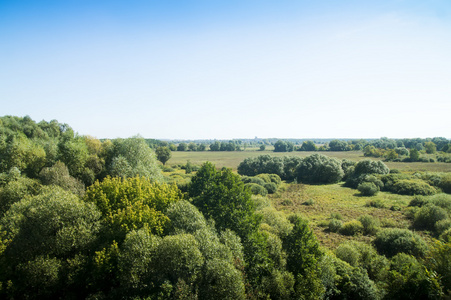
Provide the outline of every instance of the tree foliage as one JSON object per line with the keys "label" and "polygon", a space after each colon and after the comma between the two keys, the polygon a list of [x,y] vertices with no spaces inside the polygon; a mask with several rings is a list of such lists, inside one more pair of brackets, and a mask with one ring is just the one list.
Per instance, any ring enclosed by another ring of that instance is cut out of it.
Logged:
{"label": "tree foliage", "polygon": [[241,237],[257,229],[259,221],[256,215],[254,214],[255,208],[250,196],[250,192],[245,187],[239,176],[232,173],[231,169],[224,169],[217,171],[213,165],[207,162],[203,165],[192,179],[189,189],[189,195],[193,200],[193,204],[208,218],[214,218],[217,230],[231,229],[238,233]]}
{"label": "tree foliage", "polygon": [[297,175],[298,181],[309,183],[335,183],[341,180],[344,174],[344,173],[341,167],[341,162],[337,159],[318,154],[314,154],[307,157],[302,160],[297,169]]}

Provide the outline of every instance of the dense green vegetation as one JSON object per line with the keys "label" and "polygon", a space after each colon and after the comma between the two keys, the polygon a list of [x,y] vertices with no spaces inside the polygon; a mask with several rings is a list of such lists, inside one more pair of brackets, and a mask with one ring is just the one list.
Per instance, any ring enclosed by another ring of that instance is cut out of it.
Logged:
{"label": "dense green vegetation", "polygon": [[[445,172],[402,173],[392,169],[380,160],[361,160],[339,159],[315,153],[303,157],[260,154],[244,159],[237,167],[238,174],[227,168],[217,169],[212,163],[194,164],[190,162],[168,166],[174,146],[164,142],[137,137],[108,141],[78,135],[67,125],[56,121],[35,123],[31,118],[1,117],[0,122],[0,281],[0,298],[5,299],[245,299],[444,299],[451,297],[451,175]],[[364,141],[357,143],[331,140],[326,147],[339,151],[353,150]],[[447,140],[422,141],[425,154],[446,148]],[[386,145],[372,144],[406,154],[401,145],[382,138]],[[295,142],[275,140],[274,148],[290,151]],[[178,147],[192,152],[203,151],[193,141]],[[237,151],[236,142],[224,143],[231,148],[221,150],[222,143],[218,141],[219,151]],[[302,141],[303,151],[315,151],[315,143]],[[406,139],[403,146],[413,146]],[[334,211],[340,204],[346,208]]]}

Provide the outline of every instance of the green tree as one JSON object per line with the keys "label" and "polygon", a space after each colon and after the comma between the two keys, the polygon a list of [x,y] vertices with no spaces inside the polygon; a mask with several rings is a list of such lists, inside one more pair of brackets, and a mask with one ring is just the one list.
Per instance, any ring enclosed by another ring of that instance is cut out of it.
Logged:
{"label": "green tree", "polygon": [[299,181],[309,183],[334,183],[340,181],[344,175],[344,173],[341,167],[341,162],[337,159],[328,157],[320,154],[314,154],[307,157],[302,160],[297,169],[297,177]]}
{"label": "green tree", "polygon": [[182,142],[183,143],[179,143],[177,147],[177,151],[186,151],[188,147],[186,143]]}
{"label": "green tree", "polygon": [[169,219],[164,213],[171,204],[181,199],[181,193],[175,185],[168,185],[163,183],[151,182],[147,179],[143,177],[125,178],[115,178],[107,177],[101,182],[97,181],[87,189],[85,196],[85,201],[94,203],[100,209],[105,224],[110,230],[110,240],[122,241],[127,233],[132,230],[137,230],[144,227],[154,234],[162,234],[169,223]]}
{"label": "green tree", "polygon": [[211,143],[210,146],[209,145],[211,151],[220,151],[221,143],[219,141],[215,141],[212,145]]}
{"label": "green tree", "polygon": [[420,156],[420,155],[419,151],[415,148],[411,148],[410,151],[410,161],[414,162],[419,160]]}
{"label": "green tree", "polygon": [[84,292],[78,289],[86,285],[86,257],[94,242],[100,229],[100,213],[93,204],[80,201],[76,196],[57,187],[47,187],[40,195],[25,198],[12,206],[1,220],[0,225],[7,242],[3,252],[0,256],[0,282],[8,284],[9,288],[0,290],[3,299],[5,296],[4,292],[10,293],[8,298],[27,298],[31,299],[40,298],[55,298],[68,297],[75,298]]}
{"label": "green tree", "polygon": [[229,169],[216,170],[213,164],[207,162],[200,168],[192,179],[189,189],[189,195],[193,200],[193,204],[208,218],[214,218],[216,226],[218,230],[224,230],[228,228],[233,230],[242,237],[256,230],[259,224],[259,218],[254,214],[255,208],[250,193],[245,187],[240,177],[236,175]]}
{"label": "green tree", "polygon": [[330,151],[345,151],[349,150],[348,147],[348,143],[344,141],[338,140],[332,140],[329,144]]}
{"label": "green tree", "polygon": [[316,151],[317,149],[316,144],[315,146],[314,142],[310,141],[304,141],[300,148],[300,151]]}
{"label": "green tree", "polygon": [[194,142],[190,142],[188,145],[188,150],[191,151],[195,151],[197,150],[197,146]]}
{"label": "green tree", "polygon": [[425,142],[424,145],[426,152],[426,153],[431,154],[435,153],[437,149],[436,144],[432,142]]}
{"label": "green tree", "polygon": [[274,152],[291,152],[294,150],[294,146],[293,143],[280,140],[278,140],[274,145]]}
{"label": "green tree", "polygon": [[148,145],[143,138],[137,136],[126,139],[117,139],[113,141],[107,161],[108,172],[105,176],[110,174],[111,175],[125,178],[128,177],[143,176],[148,178],[153,181],[162,181],[163,179],[160,168],[158,166],[156,157],[154,152]]}
{"label": "green tree", "polygon": [[164,165],[170,159],[172,155],[171,150],[167,147],[158,147],[156,150],[156,155],[158,160]]}
{"label": "green tree", "polygon": [[43,169],[39,174],[39,178],[44,185],[56,185],[79,196],[83,196],[85,187],[83,183],[75,178],[70,176],[68,168],[62,162],[58,161],[56,164],[51,167]]}

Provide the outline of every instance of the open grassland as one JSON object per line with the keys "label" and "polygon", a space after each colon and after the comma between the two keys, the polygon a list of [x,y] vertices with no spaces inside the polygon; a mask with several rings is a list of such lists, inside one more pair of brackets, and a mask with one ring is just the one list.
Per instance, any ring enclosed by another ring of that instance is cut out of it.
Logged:
{"label": "open grassland", "polygon": [[[342,223],[355,220],[364,215],[369,215],[379,220],[382,227],[389,227],[406,228],[410,225],[410,221],[399,211],[393,211],[389,209],[393,206],[397,206],[402,209],[406,208],[413,196],[397,195],[385,192],[380,192],[376,195],[371,197],[362,197],[357,190],[344,187],[340,184],[321,185],[288,184],[275,194],[270,196],[272,202],[276,209],[288,213],[299,213],[309,220],[312,229],[323,246],[333,249],[345,240],[351,239],[369,242],[375,237],[362,235],[352,236],[351,237],[328,231],[327,227],[331,214],[338,214],[342,216]],[[376,208],[368,205],[369,201],[378,201],[384,205],[384,208]]]}
{"label": "open grassland", "polygon": [[[235,171],[240,162],[249,157],[254,157],[265,154],[268,154],[272,156],[294,156],[305,157],[317,153],[323,154],[327,156],[334,157],[340,159],[347,159],[355,161],[366,159],[361,151],[323,152],[302,152],[298,151],[292,152],[274,152],[269,150],[261,151],[252,151],[248,149],[245,151],[233,151],[229,152],[225,151],[210,151],[192,152],[188,151],[182,152],[176,151],[172,152],[172,157],[166,164],[170,166],[173,165],[186,164],[188,160],[195,165],[200,165],[207,161],[209,161],[216,165],[217,168],[227,167]],[[451,163],[440,163],[442,162],[428,163],[417,162],[413,163],[393,162],[385,162],[390,169],[397,169],[403,172],[408,172],[410,173],[419,171],[440,172],[451,172]],[[374,160],[383,160],[376,158],[368,158]]]}
{"label": "open grassland", "polygon": [[[345,187],[341,183],[325,185],[315,185],[284,183],[276,194],[268,196],[276,209],[287,214],[300,213],[310,222],[310,226],[323,246],[330,249],[334,249],[342,242],[348,240],[355,240],[369,243],[374,239],[374,235],[367,235],[359,234],[352,236],[347,236],[339,233],[329,232],[328,225],[332,214],[342,216],[341,222],[345,223],[357,219],[362,216],[367,215],[371,216],[379,221],[381,227],[408,228],[412,225],[403,212],[408,209],[408,205],[413,196],[398,195],[387,192],[380,192],[376,195],[371,197],[363,197],[357,190]],[[172,158],[168,161],[167,166],[184,165],[189,161],[194,165],[200,165],[209,160],[218,168],[227,167],[235,171],[240,162],[249,157],[254,157],[265,154],[273,156],[294,156],[305,157],[315,153],[319,153],[340,159],[347,159],[355,161],[366,159],[361,151],[333,152],[302,152],[276,153],[269,150],[263,151],[247,151],[227,152],[214,152],[210,151],[198,152],[173,152]],[[385,162],[390,169],[397,169],[405,173],[423,172],[451,172],[451,163],[417,163]],[[184,175],[185,171],[175,167],[173,171],[164,174],[170,177],[172,182],[187,183],[191,175]],[[369,205],[370,201],[379,203],[378,207]],[[427,239],[431,238],[424,232],[420,232]],[[374,160],[383,160],[375,158],[367,158]],[[397,207],[393,210],[389,208]]]}

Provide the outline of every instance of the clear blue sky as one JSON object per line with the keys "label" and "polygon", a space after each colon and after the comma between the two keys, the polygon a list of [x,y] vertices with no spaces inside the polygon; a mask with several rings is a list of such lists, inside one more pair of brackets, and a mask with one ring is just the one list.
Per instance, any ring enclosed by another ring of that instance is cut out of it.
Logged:
{"label": "clear blue sky", "polygon": [[279,137],[284,138],[375,138],[385,136],[393,138],[442,136],[451,139],[451,0],[306,1],[266,0],[214,1],[151,1],[104,1],[92,0],[26,1],[0,0],[0,115],[29,116],[37,121],[54,119],[72,126],[77,132],[103,138],[127,137],[138,134],[148,138],[174,139]]}

